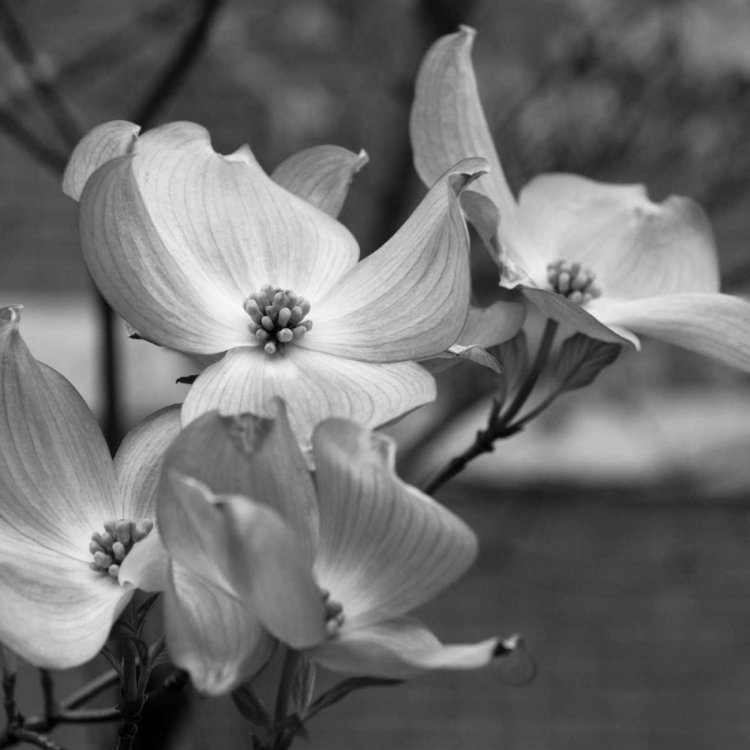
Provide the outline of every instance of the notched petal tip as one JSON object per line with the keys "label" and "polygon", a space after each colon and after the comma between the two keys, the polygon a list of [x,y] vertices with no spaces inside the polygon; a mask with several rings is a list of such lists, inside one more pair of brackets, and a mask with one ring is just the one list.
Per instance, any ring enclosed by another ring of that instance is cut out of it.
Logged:
{"label": "notched petal tip", "polygon": [[385,434],[371,431],[355,422],[340,418],[332,418],[323,421],[317,425],[313,434],[313,446],[327,444],[336,446],[340,452],[349,455],[352,463],[356,462],[362,465],[368,463],[374,463],[384,468],[389,472],[395,474],[397,444],[393,438]]}
{"label": "notched petal tip", "polygon": [[8,329],[13,331],[17,330],[20,322],[21,311],[23,310],[23,305],[17,304],[0,308],[0,329],[4,330]]}
{"label": "notched petal tip", "polygon": [[490,171],[489,163],[484,158],[478,157],[470,157],[460,161],[447,170],[440,179],[445,180],[450,184],[456,196],[460,196],[463,191],[473,182],[480,177]]}
{"label": "notched petal tip", "polygon": [[493,662],[499,670],[502,681],[515,687],[520,687],[528,684],[535,679],[538,669],[536,661],[526,645],[525,641],[520,635],[516,634],[505,640],[499,640],[493,652]]}

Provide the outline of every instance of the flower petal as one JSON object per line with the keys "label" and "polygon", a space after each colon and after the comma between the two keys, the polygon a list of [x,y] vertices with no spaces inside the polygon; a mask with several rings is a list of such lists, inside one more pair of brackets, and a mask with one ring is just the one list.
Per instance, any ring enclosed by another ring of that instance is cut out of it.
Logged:
{"label": "flower petal", "polygon": [[102,165],[114,158],[128,154],[135,148],[140,127],[127,121],[116,120],[99,125],[87,134],[76,146],[66,167],[63,180],[63,192],[75,200],[79,200],[85,184],[89,177]]}
{"label": "flower petal", "polygon": [[103,521],[122,516],[123,505],[108,449],[96,420],[81,397],[63,376],[34,360],[18,331],[20,307],[0,308],[0,546],[7,551],[14,551],[30,569],[37,553],[46,559],[49,551],[85,562],[86,567],[91,558],[88,548],[91,532],[102,529]]}
{"label": "flower petal", "polygon": [[338,146],[324,145],[304,150],[293,155],[280,164],[271,175],[271,179],[285,189],[335,218],[339,213],[345,200],[354,175],[370,160],[364,150],[356,154]]}
{"label": "flower petal", "polygon": [[325,301],[310,312],[316,326],[300,342],[301,346],[334,355],[374,362],[389,362],[434,356],[454,344],[465,322],[470,296],[469,258],[469,237],[456,195],[487,168],[482,159],[471,159],[457,164],[437,182],[404,225],[384,246],[349,270],[326,296]]}
{"label": "flower petal", "polygon": [[252,677],[271,657],[276,644],[256,617],[240,602],[187,568],[174,562],[171,572],[169,585],[164,594],[165,628],[170,655],[175,665],[188,671],[197,690],[205,695],[223,695]]}
{"label": "flower petal", "polygon": [[[604,296],[628,299],[680,292],[716,292],[719,288],[718,266],[714,241],[709,221],[702,208],[689,198],[673,196],[659,204],[649,201],[643,185],[611,185],[568,174],[549,174],[536,177],[521,192],[519,199],[522,218],[534,238],[536,245],[546,251],[545,262],[560,260],[579,262],[593,271]],[[546,287],[546,265],[531,273],[537,282]]]}
{"label": "flower petal", "polygon": [[347,627],[356,628],[407,612],[432,598],[462,575],[475,559],[477,542],[473,532],[455,515],[423,493],[401,481],[395,474],[395,445],[391,439],[368,431],[352,422],[332,418],[324,422],[314,431],[313,440],[320,518],[320,546],[315,568],[321,586],[331,592],[331,598],[343,604]]}
{"label": "flower petal", "polygon": [[0,640],[29,662],[40,667],[66,669],[82,664],[95,656],[104,644],[114,622],[132,595],[109,576],[92,572],[85,563],[47,551],[40,553],[32,560],[22,557],[3,543],[0,550]]}
{"label": "flower petal", "polygon": [[222,417],[216,412],[210,412],[190,423],[170,448],[166,461],[167,467],[198,480],[212,489],[215,494],[242,494],[270,507],[284,519],[298,536],[300,546],[311,568],[317,546],[318,512],[313,482],[305,460],[289,424],[284,407],[278,404],[273,419],[248,415]]}
{"label": "flower petal", "polygon": [[121,444],[115,456],[114,466],[125,503],[124,517],[133,520],[153,519],[155,515],[156,493],[162,464],[166,450],[180,432],[180,406],[170,406],[155,412],[130,431]]}
{"label": "flower petal", "polygon": [[592,311],[607,324],[621,326],[635,332],[674,344],[699,353],[750,373],[750,301],[725,294],[674,294],[622,302],[603,302]]}
{"label": "flower petal", "polygon": [[232,350],[219,362],[207,368],[193,384],[183,405],[182,418],[185,425],[207,411],[217,409],[223,414],[251,413],[263,416],[272,416],[272,401],[280,397],[287,405],[292,429],[304,447],[317,423],[330,416],[349,418],[369,426],[377,426],[404,414],[434,399],[436,394],[434,378],[416,363],[376,364],[356,361],[314,352],[291,345],[282,357],[266,355],[262,349],[245,347]]}
{"label": "flower petal", "polygon": [[480,668],[491,665],[497,670],[502,681],[517,687],[530,682],[536,674],[536,666],[523,641],[517,635],[505,640],[494,638],[478,643],[462,645],[443,645],[430,630],[413,618],[397,618],[354,630],[345,627],[339,635],[310,651],[311,657],[327,668],[335,671],[377,677],[400,679],[412,677],[429,670],[442,669],[464,670]]}
{"label": "flower petal", "polygon": [[474,189],[484,194],[496,204],[501,216],[499,231],[500,242],[512,261],[524,260],[534,253],[525,228],[519,218],[517,205],[508,185],[485,118],[471,61],[471,50],[476,32],[467,26],[461,26],[459,32],[440,38],[430,49],[424,59],[417,77],[415,98],[411,114],[410,131],[416,169],[425,184],[429,186],[447,169],[461,159],[477,156],[483,157],[489,164],[489,173],[477,182]]}
{"label": "flower petal", "polygon": [[240,495],[214,495],[202,482],[180,475],[172,469],[163,481],[158,508],[159,528],[166,547],[175,561],[230,595],[234,595],[274,635],[294,648],[307,647],[321,641],[326,634],[320,591],[312,577],[312,570],[297,536],[281,517],[271,508]]}
{"label": "flower petal", "polygon": [[511,298],[496,301],[485,308],[471,306],[463,329],[458,339],[458,344],[465,346],[472,346],[491,347],[509,340],[522,328],[526,317],[526,306],[521,302]]}
{"label": "flower petal", "polygon": [[619,327],[615,330],[601,321],[598,314],[595,318],[592,307],[591,312],[572,302],[561,295],[547,290],[527,287],[521,287],[521,293],[546,317],[571,326],[580,332],[597,339],[622,345],[632,345],[639,349],[638,339]]}
{"label": "flower petal", "polygon": [[155,343],[183,351],[206,354],[220,352],[249,341],[248,317],[243,308],[241,296],[222,286],[222,279],[211,275],[211,266],[205,269],[189,255],[190,247],[185,248],[184,257],[174,257],[168,250],[151,218],[133,174],[132,155],[110,161],[98,169],[87,182],[80,200],[80,231],[83,256],[92,277],[109,304],[143,337]]}

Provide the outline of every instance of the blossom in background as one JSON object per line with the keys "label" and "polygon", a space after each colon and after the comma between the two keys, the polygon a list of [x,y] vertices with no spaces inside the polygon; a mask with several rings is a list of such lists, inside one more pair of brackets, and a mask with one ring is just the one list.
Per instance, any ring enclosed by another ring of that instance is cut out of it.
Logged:
{"label": "blossom in background", "polygon": [[[465,572],[476,556],[476,538],[469,528],[447,509],[395,477],[393,441],[343,419],[327,419],[316,428],[311,441],[317,471],[314,484],[283,408],[274,419],[208,413],[186,427],[166,453],[158,505],[158,522],[164,547],[185,574],[213,582],[213,597],[186,610],[176,595],[166,599],[167,642],[174,661],[188,670],[199,691],[225,693],[250,677],[269,652],[265,631],[332,670],[361,675],[404,678],[435,668],[468,669],[495,663],[506,681],[521,683],[533,677],[533,663],[519,638],[493,638],[477,644],[444,646],[429,629],[406,613],[436,596]],[[132,555],[133,568],[138,568],[137,555]]]}
{"label": "blossom in background", "polygon": [[608,185],[570,174],[539,175],[523,188],[517,202],[509,189],[482,110],[470,56],[475,31],[463,26],[457,33],[440,38],[428,52],[419,73],[411,119],[411,135],[416,167],[424,182],[429,184],[449,165],[468,156],[481,156],[489,162],[489,173],[476,182],[476,190],[464,194],[468,218],[486,225],[488,213],[481,199],[488,198],[499,208],[500,220],[496,226],[503,285],[521,286],[523,295],[549,317],[569,324],[589,336],[622,344],[629,342],[638,347],[641,333],[699,352],[745,370],[750,370],[750,302],[719,292],[719,275],[715,244],[709,222],[702,208],[689,198],[673,196],[659,204],[650,202],[642,185]]}
{"label": "blossom in background", "polygon": [[150,532],[153,516],[152,493],[141,491],[153,482],[165,446],[152,431],[153,424],[166,421],[178,426],[178,412],[174,409],[157,414],[127,436],[114,461],[93,415],[77,392],[63,376],[33,358],[18,332],[20,306],[0,308],[0,602],[0,641],[29,662],[41,667],[68,668],[89,660],[101,649],[114,622],[133,594],[133,586],[118,582],[119,566]]}
{"label": "blossom in background", "polygon": [[[353,174],[367,158],[333,147],[314,148],[290,158],[269,179],[246,145],[226,157],[213,152],[207,130],[191,123],[174,123],[151,130],[139,138],[136,125],[116,120],[96,128],[77,146],[66,172],[64,191],[80,201],[80,228],[84,260],[105,298],[144,338],[190,354],[227,354],[200,374],[184,402],[183,423],[213,408],[228,413],[269,414],[271,399],[281,397],[289,406],[291,421],[304,442],[317,422],[329,416],[349,417],[368,425],[382,424],[435,398],[435,384],[431,375],[413,361],[437,355],[455,343],[466,321],[469,299],[468,235],[455,195],[486,169],[483,159],[471,159],[447,169],[400,231],[378,251],[358,263],[359,249],[353,236],[335,219]],[[518,303],[508,303],[516,318]]]}

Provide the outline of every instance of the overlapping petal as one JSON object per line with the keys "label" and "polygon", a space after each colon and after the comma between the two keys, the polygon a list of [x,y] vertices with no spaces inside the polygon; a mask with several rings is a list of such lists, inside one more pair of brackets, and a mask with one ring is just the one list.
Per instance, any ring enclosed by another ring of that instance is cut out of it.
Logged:
{"label": "overlapping petal", "polygon": [[468,159],[458,164],[443,175],[404,225],[384,246],[349,270],[328,293],[323,303],[315,307],[311,316],[316,325],[299,345],[321,352],[373,362],[389,362],[434,356],[454,343],[463,327],[468,308],[470,291],[468,250],[469,239],[457,196],[471,182],[486,171],[486,163],[480,159]]}
{"label": "overlapping petal", "polygon": [[370,432],[351,422],[340,420],[327,420],[316,429],[313,440],[320,519],[320,546],[315,570],[321,586],[331,592],[332,598],[343,604],[347,628],[357,628],[402,614],[432,598],[462,575],[473,562],[476,552],[476,537],[464,523],[444,507],[398,478],[394,470],[395,446],[390,439]]}
{"label": "overlapping petal", "polygon": [[259,348],[244,347],[231,350],[221,361],[207,368],[194,383],[184,402],[182,416],[183,424],[187,424],[205,412],[217,409],[224,414],[251,413],[271,417],[273,399],[280,398],[287,404],[292,428],[304,446],[315,425],[329,416],[348,418],[368,426],[377,426],[404,414],[434,399],[436,392],[435,381],[425,369],[412,362],[376,364],[338,357],[293,346],[281,357],[270,358]]}
{"label": "overlapping petal", "polygon": [[497,669],[501,680],[518,687],[532,680],[536,670],[534,662],[521,639],[516,636],[506,640],[494,638],[473,644],[443,645],[434,634],[413,618],[403,617],[384,621],[364,628],[348,630],[311,651],[314,659],[327,668],[341,672],[397,679],[405,679],[433,669],[475,669],[493,664]]}
{"label": "overlapping petal", "polygon": [[339,213],[345,200],[354,175],[367,164],[369,158],[363,150],[356,154],[338,146],[325,145],[310,148],[292,155],[279,165],[271,175],[271,179],[285,189],[335,218]]}

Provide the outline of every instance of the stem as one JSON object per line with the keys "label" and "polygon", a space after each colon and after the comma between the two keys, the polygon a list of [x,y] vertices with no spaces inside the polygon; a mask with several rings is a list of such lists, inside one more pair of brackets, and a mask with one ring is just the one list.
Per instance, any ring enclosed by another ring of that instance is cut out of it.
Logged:
{"label": "stem", "polygon": [[17,717],[16,712],[15,694],[16,674],[3,672],[2,685],[4,696],[4,706],[8,728],[11,728],[16,722]]}
{"label": "stem", "polygon": [[272,740],[272,750],[285,750],[291,744],[293,736],[288,734],[287,728],[283,726],[287,716],[292,686],[300,658],[300,652],[288,648],[285,657],[278,689],[274,714],[275,735]]}
{"label": "stem", "polygon": [[49,670],[43,669],[39,669],[40,680],[43,696],[43,711],[46,723],[50,723],[52,718],[55,714],[56,710],[56,705],[54,697],[54,686],[53,679]]}
{"label": "stem", "polygon": [[46,750],[66,750],[62,747],[45,736],[29,730],[25,728],[18,728],[12,731],[12,738],[17,742],[23,742],[37,746]]}
{"label": "stem", "polygon": [[75,709],[92,699],[105,690],[117,684],[119,680],[119,676],[115,670],[111,669],[95,678],[91,681],[72,693],[60,703],[61,709]]}

